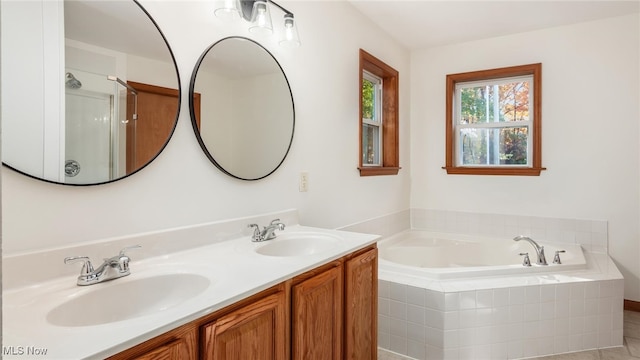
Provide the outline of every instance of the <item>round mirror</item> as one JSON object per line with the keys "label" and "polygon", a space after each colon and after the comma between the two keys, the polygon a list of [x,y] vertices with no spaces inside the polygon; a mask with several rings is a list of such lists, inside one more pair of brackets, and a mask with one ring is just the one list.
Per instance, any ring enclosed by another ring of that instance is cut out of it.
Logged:
{"label": "round mirror", "polygon": [[2,161],[4,165],[31,177],[55,183],[74,185],[93,185],[107,183],[129,176],[146,166],[163,150],[174,131],[179,111],[180,87],[176,63],[168,43],[154,21],[142,6],[133,0],[49,0],[45,1],[1,1],[1,27]]}
{"label": "round mirror", "polygon": [[242,180],[256,180],[266,177],[276,170],[284,160],[290,148],[293,137],[295,120],[293,99],[287,78],[274,56],[259,44],[247,38],[230,37],[218,41],[206,50],[200,58],[192,75],[190,87],[190,105],[192,122],[197,139],[208,158],[224,173]]}

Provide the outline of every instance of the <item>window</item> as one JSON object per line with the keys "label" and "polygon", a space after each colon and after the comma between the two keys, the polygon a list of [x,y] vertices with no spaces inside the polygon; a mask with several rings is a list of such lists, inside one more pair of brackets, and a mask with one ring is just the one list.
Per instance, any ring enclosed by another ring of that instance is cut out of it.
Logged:
{"label": "window", "polygon": [[383,151],[382,144],[382,88],[383,80],[363,69],[362,93],[362,166],[381,166],[381,159],[380,155]]}
{"label": "window", "polygon": [[399,153],[398,148],[399,140],[398,117],[398,72],[364,50],[360,50],[360,151],[359,170],[361,176],[384,175],[396,175],[399,170]]}
{"label": "window", "polygon": [[541,64],[527,65],[464,73],[447,75],[446,128],[446,169],[449,174],[509,175],[529,175],[538,176],[543,169],[541,165]]}

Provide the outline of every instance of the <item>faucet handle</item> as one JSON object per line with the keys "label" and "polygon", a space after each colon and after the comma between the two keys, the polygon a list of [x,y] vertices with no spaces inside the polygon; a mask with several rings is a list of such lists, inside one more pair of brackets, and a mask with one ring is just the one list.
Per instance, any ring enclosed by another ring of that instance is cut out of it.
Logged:
{"label": "faucet handle", "polygon": [[133,246],[128,246],[119,251],[119,256],[125,256],[125,252],[129,250],[137,249],[143,247],[140,245],[131,245]]}
{"label": "faucet handle", "polygon": [[115,260],[112,264],[117,265],[121,273],[129,273],[129,267],[130,257],[124,254],[129,250],[137,249],[143,247],[140,245],[133,245],[124,248],[120,251],[118,255],[111,259],[105,259],[106,263],[107,262]]}
{"label": "faucet handle", "polygon": [[560,264],[562,263],[560,257],[559,253],[564,253],[567,251],[563,250],[559,250],[555,251],[555,254],[553,262],[555,264]]}
{"label": "faucet handle", "polygon": [[524,256],[523,262],[523,266],[525,266],[530,267],[531,265],[530,259],[528,253],[521,253],[518,255]]}
{"label": "faucet handle", "polygon": [[253,228],[254,228],[252,239],[253,242],[259,242],[264,240],[261,233],[259,225],[253,223],[251,224],[250,224],[246,227]]}
{"label": "faucet handle", "polygon": [[249,228],[254,228],[254,235],[260,233],[260,228],[258,224],[253,223],[246,226]]}
{"label": "faucet handle", "polygon": [[94,270],[93,265],[92,265],[89,257],[83,256],[76,256],[72,257],[67,257],[63,260],[65,264],[73,263],[81,261],[83,265],[81,269],[81,275],[86,275],[92,273]]}
{"label": "faucet handle", "polygon": [[270,225],[277,225],[279,230],[281,230],[281,231],[285,229],[285,224],[281,222],[282,221],[278,218],[273,220],[270,223]]}

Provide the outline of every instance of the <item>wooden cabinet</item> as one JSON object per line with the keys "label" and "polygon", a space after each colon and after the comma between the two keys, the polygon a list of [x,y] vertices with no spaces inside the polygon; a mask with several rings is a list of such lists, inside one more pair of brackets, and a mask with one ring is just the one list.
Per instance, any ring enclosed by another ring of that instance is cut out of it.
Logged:
{"label": "wooden cabinet", "polygon": [[164,360],[185,359],[189,359],[193,358],[191,355],[188,343],[185,339],[177,339],[177,340],[161,346],[156,349],[151,351],[136,358],[138,360]]}
{"label": "wooden cabinet", "polygon": [[345,336],[344,359],[377,359],[377,271],[377,247],[356,255],[345,262]]}
{"label": "wooden cabinet", "polygon": [[294,278],[291,292],[292,302],[291,316],[292,359],[296,360],[355,359],[353,360],[377,359],[377,248],[373,247],[352,254],[338,261]]}
{"label": "wooden cabinet", "polygon": [[202,326],[203,353],[201,358],[207,360],[239,360],[250,359],[261,360],[284,359],[286,351],[286,312],[284,292],[280,292],[261,299],[221,317],[211,323]]}
{"label": "wooden cabinet", "polygon": [[134,347],[109,358],[109,360],[172,360],[176,359],[187,360],[198,360],[198,332],[197,325],[193,323],[189,323],[138,345]]}
{"label": "wooden cabinet", "polygon": [[148,360],[182,359],[231,360],[237,359],[270,360],[292,359],[315,360],[340,359],[375,360],[377,355],[377,250],[374,245],[366,248],[302,274],[211,314],[203,317],[113,356],[111,360],[129,359]]}
{"label": "wooden cabinet", "polygon": [[287,288],[286,283],[282,283],[180,327],[161,335],[113,356],[108,360],[196,360],[205,359],[210,360],[255,359],[276,360],[288,358],[289,337]]}
{"label": "wooden cabinet", "polygon": [[312,272],[294,279],[291,291],[291,316],[292,320],[291,329],[292,359],[299,360],[342,360],[343,323],[342,319],[343,309],[343,266],[341,262],[334,262],[329,269],[316,274]]}

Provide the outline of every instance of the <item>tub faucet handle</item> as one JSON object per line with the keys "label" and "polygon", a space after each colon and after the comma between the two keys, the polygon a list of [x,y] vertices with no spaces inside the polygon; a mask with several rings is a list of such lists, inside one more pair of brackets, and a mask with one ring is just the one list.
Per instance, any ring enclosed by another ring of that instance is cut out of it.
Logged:
{"label": "tub faucet handle", "polygon": [[530,267],[531,265],[530,258],[528,253],[521,253],[518,255],[523,256],[524,256],[523,261],[523,266]]}
{"label": "tub faucet handle", "polygon": [[560,253],[564,253],[567,251],[563,250],[557,250],[559,251],[555,251],[555,254],[553,262],[555,264],[561,264],[562,262],[561,263]]}

